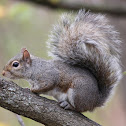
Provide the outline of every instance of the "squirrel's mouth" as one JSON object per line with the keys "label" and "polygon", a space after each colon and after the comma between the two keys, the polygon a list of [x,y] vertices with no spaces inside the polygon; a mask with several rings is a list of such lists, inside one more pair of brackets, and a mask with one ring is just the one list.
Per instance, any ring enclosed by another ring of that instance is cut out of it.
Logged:
{"label": "squirrel's mouth", "polygon": [[5,77],[5,73],[6,74],[4,70],[2,72],[3,77],[4,75]]}
{"label": "squirrel's mouth", "polygon": [[9,78],[10,79],[14,79],[14,78],[10,72],[8,71],[3,70],[2,73],[3,76]]}
{"label": "squirrel's mouth", "polygon": [[15,80],[16,79],[21,79],[23,77],[21,76],[16,75],[10,71],[6,70],[3,70],[2,73],[3,76],[7,78]]}

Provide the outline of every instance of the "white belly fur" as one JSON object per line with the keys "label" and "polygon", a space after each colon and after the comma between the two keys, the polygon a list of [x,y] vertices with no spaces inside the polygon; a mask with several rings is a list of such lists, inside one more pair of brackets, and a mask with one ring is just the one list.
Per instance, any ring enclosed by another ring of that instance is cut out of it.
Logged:
{"label": "white belly fur", "polygon": [[44,94],[52,96],[58,100],[58,101],[62,101],[66,100],[68,96],[67,97],[67,93],[64,93],[59,90],[60,89],[55,88],[52,90],[44,93]]}

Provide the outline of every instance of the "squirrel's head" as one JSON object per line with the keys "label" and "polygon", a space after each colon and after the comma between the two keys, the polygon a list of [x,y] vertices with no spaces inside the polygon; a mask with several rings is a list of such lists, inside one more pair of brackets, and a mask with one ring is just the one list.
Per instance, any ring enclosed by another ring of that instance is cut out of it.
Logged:
{"label": "squirrel's head", "polygon": [[25,71],[30,67],[31,63],[31,58],[29,53],[26,48],[22,48],[20,53],[11,59],[9,61],[5,66],[3,70],[2,75],[8,78],[13,79],[17,79],[24,78],[25,76]]}

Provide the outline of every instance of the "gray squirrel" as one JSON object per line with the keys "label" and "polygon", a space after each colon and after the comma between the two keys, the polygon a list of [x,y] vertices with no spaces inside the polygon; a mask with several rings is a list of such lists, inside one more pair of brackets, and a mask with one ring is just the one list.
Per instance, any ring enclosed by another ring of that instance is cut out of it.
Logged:
{"label": "gray squirrel", "polygon": [[37,57],[30,54],[26,48],[23,48],[20,53],[11,59],[9,61],[5,66],[2,73],[2,75],[11,79],[24,79],[28,81],[31,86],[31,91],[38,94],[44,94],[53,96],[54,98],[58,100],[59,104],[62,108],[67,109],[74,110],[80,112],[90,111],[94,110],[94,108],[102,106],[107,100],[111,94],[113,89],[119,82],[122,76],[121,72],[120,53],[120,49],[121,42],[119,37],[119,33],[115,31],[114,27],[110,25],[108,19],[104,16],[100,14],[94,14],[90,12],[85,12],[84,10],[80,10],[76,15],[72,14],[63,14],[60,20],[54,27],[51,33],[49,41],[51,50],[51,55],[53,56],[53,60],[46,60]]}

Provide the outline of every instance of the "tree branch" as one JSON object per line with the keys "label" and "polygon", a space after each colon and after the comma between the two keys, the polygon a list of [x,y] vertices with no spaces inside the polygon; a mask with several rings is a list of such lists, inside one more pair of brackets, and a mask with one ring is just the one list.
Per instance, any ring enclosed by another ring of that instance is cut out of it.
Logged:
{"label": "tree branch", "polygon": [[95,12],[106,13],[111,14],[119,16],[126,16],[126,7],[123,5],[108,5],[102,4],[98,5],[90,4],[83,4],[79,2],[78,3],[67,1],[60,0],[57,2],[53,2],[50,0],[18,0],[21,1],[26,1],[37,4],[38,5],[42,5],[55,9],[59,9],[74,10],[78,10],[84,8],[87,10],[92,10],[90,11]]}
{"label": "tree branch", "polygon": [[18,85],[11,81],[10,82],[0,78],[0,106],[11,111],[15,113],[29,118],[46,125],[47,126],[101,126],[79,113],[66,110],[60,108],[56,101],[50,100],[46,98],[33,94],[29,89],[25,89],[18,86]]}

